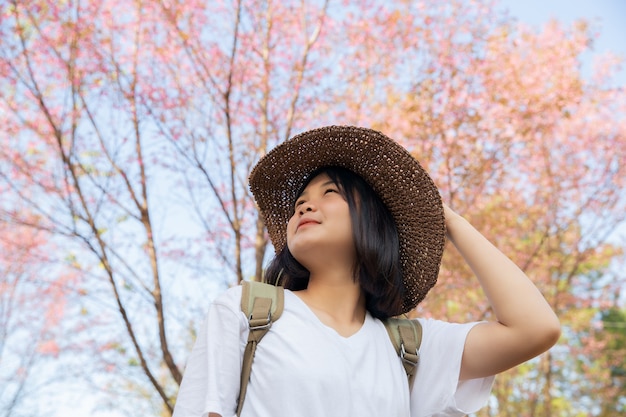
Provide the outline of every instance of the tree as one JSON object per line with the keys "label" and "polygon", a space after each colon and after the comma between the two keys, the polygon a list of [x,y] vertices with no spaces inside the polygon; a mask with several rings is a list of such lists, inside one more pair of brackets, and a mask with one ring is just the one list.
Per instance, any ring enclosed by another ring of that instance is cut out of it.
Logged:
{"label": "tree", "polygon": [[[621,288],[626,278],[614,266],[624,249],[612,234],[624,221],[625,96],[611,84],[616,61],[606,60],[591,79],[582,78],[578,59],[592,44],[591,29],[582,22],[565,29],[555,22],[538,31],[530,30],[493,11],[491,2],[387,2],[372,0],[357,3],[250,1],[243,2],[147,1],[13,1],[0,5],[0,118],[7,146],[0,147],[1,218],[14,234],[25,230],[55,246],[51,283],[71,275],[73,289],[62,294],[78,307],[66,312],[58,325],[70,336],[59,349],[59,361],[97,358],[80,377],[111,387],[110,406],[115,407],[122,374],[124,391],[134,393],[133,413],[170,415],[193,333],[215,293],[244,279],[258,279],[269,256],[267,237],[246,185],[250,167],[270,148],[301,130],[328,124],[356,124],[376,127],[408,146],[433,175],[448,203],[467,216],[532,277],[563,319],[565,343],[538,359],[499,377],[494,390],[494,407],[483,412],[500,415],[554,415],[597,410],[609,377],[598,366],[582,367],[575,359],[584,358],[597,334],[584,332],[597,322],[612,288]],[[491,312],[467,269],[453,253],[446,253],[439,284],[415,314],[461,321],[490,318]],[[29,271],[36,263],[31,256],[24,263]],[[596,365],[607,359],[593,356]]]}
{"label": "tree", "polygon": [[[45,241],[41,233],[26,227],[16,227],[1,220],[0,228],[0,319],[0,415],[6,416],[19,415],[20,404],[31,392],[31,383],[48,360],[58,357],[61,348],[57,342],[61,329],[59,325],[67,311],[68,292],[76,277],[69,274],[53,274],[54,267],[48,254],[53,245]],[[39,384],[45,382],[40,379]]]}
{"label": "tree", "polygon": [[[14,195],[42,220],[43,228],[54,236],[65,239],[67,255],[85,280],[95,280],[85,287],[94,292],[108,282],[109,296],[117,311],[120,323],[110,339],[122,338],[122,342],[116,343],[104,337],[97,338],[103,346],[125,346],[117,349],[132,364],[136,363],[166,407],[172,409],[169,381],[180,382],[182,373],[174,360],[168,345],[158,252],[148,196],[151,176],[146,161],[155,150],[147,144],[141,122],[137,84],[138,74],[130,61],[130,72],[121,72],[119,62],[107,62],[99,50],[107,44],[100,25],[90,26],[88,17],[106,11],[106,6],[95,2],[84,6],[78,3],[35,2],[27,4],[13,2],[2,10],[11,19],[2,26],[10,42],[3,42],[3,72],[8,86],[2,96],[8,130],[21,140],[18,147],[2,150],[5,169],[0,175]],[[34,226],[19,212],[10,207],[12,223],[24,226]],[[161,363],[171,376],[164,382],[159,380]],[[100,318],[101,325],[104,329],[117,321]],[[104,79],[115,81],[104,84],[114,90],[98,89]],[[103,103],[112,104],[113,111],[103,113]],[[111,232],[111,225],[125,225]],[[121,125],[114,122],[119,116],[123,121]],[[115,129],[122,127],[124,131],[117,135]],[[117,105],[124,111],[115,112]]]}
{"label": "tree", "polygon": [[[172,47],[177,49],[179,63],[190,69],[184,88],[194,88],[187,97],[193,97],[187,105],[178,108],[178,117],[171,117],[172,108],[165,108],[157,102],[150,103],[149,108],[161,133],[175,149],[180,172],[185,178],[185,191],[203,229],[203,239],[229,242],[216,247],[222,262],[235,274],[237,284],[246,278],[261,279],[267,241],[262,220],[256,216],[254,203],[247,188],[247,177],[257,159],[270,148],[290,137],[303,118],[306,106],[324,102],[315,95],[315,78],[325,71],[323,60],[315,51],[322,47],[320,37],[327,15],[328,1],[321,2],[319,6],[269,1],[235,1],[231,8],[218,8],[214,14],[210,6],[201,13],[184,3],[176,5],[161,3],[167,22],[166,28],[176,34],[171,40]],[[163,75],[174,84],[180,75],[180,66]],[[219,36],[202,31],[206,25],[220,28]],[[245,271],[245,258],[254,259],[254,270]],[[219,22],[228,16],[231,26],[225,27]]]}
{"label": "tree", "polygon": [[[601,321],[601,326],[594,327],[588,334],[590,339],[586,341],[587,348],[586,356],[579,359],[579,364],[581,371],[588,375],[588,368],[594,369],[594,371],[606,375],[600,380],[588,381],[591,391],[595,396],[599,393],[606,396],[601,404],[597,404],[600,410],[598,415],[603,416],[618,415],[626,411],[626,371],[623,358],[626,351],[626,315],[623,309],[612,307],[599,313]],[[592,346],[596,349],[588,349]]]}

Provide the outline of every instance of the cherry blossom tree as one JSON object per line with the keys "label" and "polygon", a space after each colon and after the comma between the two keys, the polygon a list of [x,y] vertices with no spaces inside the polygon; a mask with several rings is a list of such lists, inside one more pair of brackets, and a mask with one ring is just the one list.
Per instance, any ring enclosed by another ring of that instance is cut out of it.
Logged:
{"label": "cherry blossom tree", "polygon": [[[619,332],[603,331],[610,320],[602,312],[623,310],[623,298],[615,297],[626,281],[619,264],[625,245],[618,232],[625,222],[626,96],[612,78],[621,61],[611,56],[599,57],[592,77],[581,75],[581,56],[589,52],[596,30],[583,21],[567,28],[555,21],[538,30],[518,25],[487,1],[359,2],[250,0],[246,1],[11,1],[0,6],[0,121],[4,146],[0,147],[0,217],[6,253],[25,256],[0,260],[4,272],[1,290],[6,346],[20,338],[16,319],[32,306],[25,296],[38,289],[39,319],[29,330],[41,340],[29,356],[79,363],[77,377],[110,390],[107,407],[156,415],[171,415],[186,356],[211,299],[220,291],[245,279],[259,279],[272,250],[246,184],[252,165],[270,148],[303,130],[327,124],[356,124],[374,127],[401,141],[429,169],[448,203],[464,214],[527,272],[559,314],[564,325],[563,342],[546,354],[496,378],[492,405],[480,415],[569,415],[600,412],[605,396],[619,397],[619,364],[603,349],[622,346]],[[452,250],[446,252],[439,283],[414,314],[461,321],[489,319],[492,313],[470,272]],[[33,278],[43,259],[39,244],[45,246],[48,277],[43,282]],[[126,410],[116,400],[123,392],[135,395]],[[60,328],[67,337],[38,332],[43,329]],[[17,379],[12,386],[28,388],[30,379]],[[54,305],[54,326],[44,319]],[[7,391],[0,399],[18,397]]]}
{"label": "cherry blossom tree", "polygon": [[57,274],[49,254],[54,247],[43,238],[44,234],[31,228],[14,226],[3,219],[0,224],[0,316],[0,415],[12,415],[31,393],[34,380],[38,379],[38,386],[45,382],[37,378],[45,363],[58,358],[60,354],[61,321],[67,313],[67,303],[77,276],[70,274]]}

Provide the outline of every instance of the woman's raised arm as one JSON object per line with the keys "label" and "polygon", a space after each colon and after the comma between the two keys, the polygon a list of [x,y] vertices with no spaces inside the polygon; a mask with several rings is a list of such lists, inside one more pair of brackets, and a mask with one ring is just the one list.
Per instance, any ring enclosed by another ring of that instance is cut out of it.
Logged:
{"label": "woman's raised arm", "polygon": [[545,299],[529,278],[505,255],[492,244],[467,221],[444,204],[444,209],[448,237],[460,253],[476,275],[495,313],[497,321],[478,324],[469,332],[465,346],[460,375],[460,379],[469,379],[494,375],[528,360],[546,351],[556,343],[560,335],[560,325],[557,317]]}

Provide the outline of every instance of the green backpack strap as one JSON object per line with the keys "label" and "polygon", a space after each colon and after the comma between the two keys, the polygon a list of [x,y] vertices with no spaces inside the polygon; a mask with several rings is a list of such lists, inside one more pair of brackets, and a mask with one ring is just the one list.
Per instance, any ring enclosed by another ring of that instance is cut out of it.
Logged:
{"label": "green backpack strap", "polygon": [[242,286],[241,309],[248,319],[249,323],[249,332],[248,341],[244,352],[241,375],[239,399],[237,409],[237,415],[240,415],[243,405],[249,380],[254,356],[257,345],[263,337],[269,330],[273,322],[277,320],[281,315],[284,307],[284,291],[283,287],[270,285],[265,283],[250,281],[243,281]]}
{"label": "green backpack strap", "polygon": [[419,320],[396,318],[388,318],[384,323],[392,343],[403,364],[409,383],[409,387],[412,388],[414,378],[416,373],[420,355],[420,348],[422,337],[422,328]]}

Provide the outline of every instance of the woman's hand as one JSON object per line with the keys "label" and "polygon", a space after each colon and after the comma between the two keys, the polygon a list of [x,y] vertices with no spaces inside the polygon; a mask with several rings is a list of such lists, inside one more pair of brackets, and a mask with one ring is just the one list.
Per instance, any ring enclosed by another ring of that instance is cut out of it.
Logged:
{"label": "woman's hand", "polygon": [[444,202],[443,204],[444,214],[446,229],[446,234],[449,239],[450,237],[449,231],[451,227],[451,223],[452,223],[460,218],[462,219],[461,216],[454,211]]}

